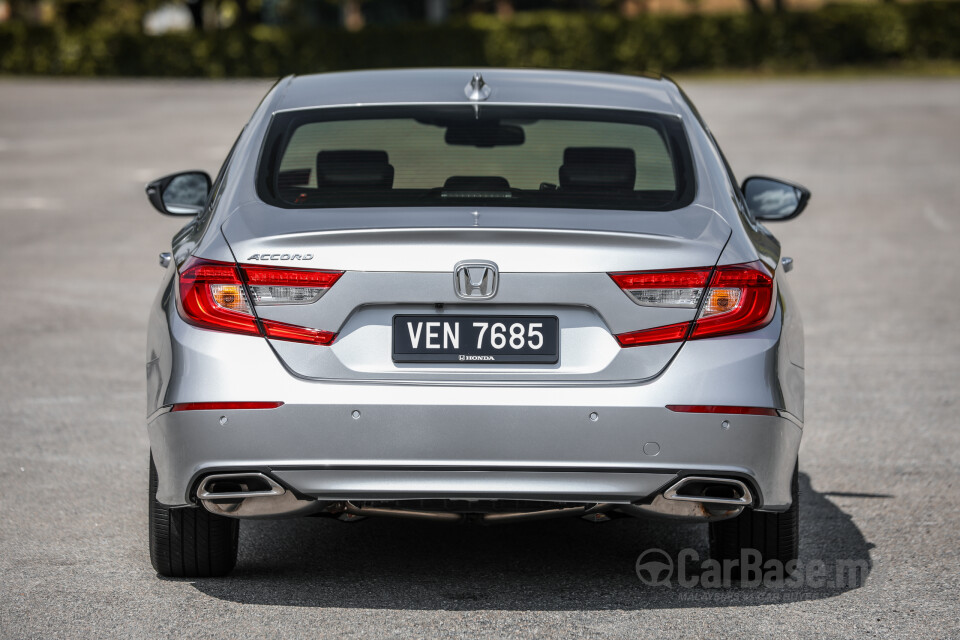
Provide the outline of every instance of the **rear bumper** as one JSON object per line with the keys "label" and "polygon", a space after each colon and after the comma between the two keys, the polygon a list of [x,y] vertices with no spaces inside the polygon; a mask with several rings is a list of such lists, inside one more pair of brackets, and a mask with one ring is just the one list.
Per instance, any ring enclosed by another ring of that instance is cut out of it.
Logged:
{"label": "rear bumper", "polygon": [[[147,428],[159,478],[158,499],[168,505],[191,504],[198,479],[212,472],[261,471],[298,494],[329,500],[463,499],[628,503],[644,502],[682,475],[727,476],[745,480],[755,497],[754,507],[777,512],[789,508],[791,481],[801,436],[803,373],[783,355],[779,312],[770,326],[749,334],[686,343],[663,374],[649,381],[626,385],[406,384],[303,380],[285,370],[265,340],[201,330],[178,323],[147,368],[151,415]],[[777,408],[787,417],[678,413],[665,409],[668,404],[733,405]],[[167,412],[163,408],[176,403],[240,400],[285,402],[277,409]]]}
{"label": "rear bumper", "polygon": [[[629,503],[643,501],[683,474],[741,477],[753,487],[761,508],[780,511],[790,505],[790,480],[802,430],[790,419],[773,417],[678,414],[661,407],[623,406],[582,402],[599,391],[627,394],[630,389],[483,389],[486,397],[513,396],[524,405],[472,405],[456,403],[477,389],[430,388],[431,405],[415,401],[423,389],[402,389],[409,402],[401,404],[371,404],[376,388],[337,388],[338,403],[317,405],[289,404],[270,410],[194,411],[164,413],[150,423],[149,434],[160,479],[158,500],[171,505],[188,503],[198,477],[213,471],[262,471],[300,494],[327,500],[472,499],[516,499],[573,502]],[[350,403],[351,394],[364,397]],[[445,396],[450,403],[437,404]]]}

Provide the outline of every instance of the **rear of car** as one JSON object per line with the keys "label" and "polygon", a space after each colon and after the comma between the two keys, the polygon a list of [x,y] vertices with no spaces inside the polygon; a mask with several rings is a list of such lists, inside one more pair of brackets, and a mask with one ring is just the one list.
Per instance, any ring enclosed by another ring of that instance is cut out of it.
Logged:
{"label": "rear of car", "polygon": [[[460,71],[347,73],[284,81],[268,96],[241,137],[191,229],[179,234],[151,320],[148,361],[152,559],[164,575],[213,575],[233,568],[238,519],[313,515],[352,520],[369,516],[504,522],[569,514],[601,520],[619,515],[675,517],[712,523],[717,556],[733,556],[796,516],[796,460],[802,425],[802,337],[774,240],[741,208],[711,137],[671,82],[602,76],[491,71],[452,98],[445,93]],[[600,102],[589,87],[599,79],[623,102],[640,101],[645,109]],[[766,557],[796,558],[795,535],[760,550]],[[346,82],[353,90],[334,104],[324,99]],[[560,85],[583,101],[547,99]],[[410,90],[411,84],[437,88],[436,100]],[[189,531],[192,553],[182,554],[184,531]]]}

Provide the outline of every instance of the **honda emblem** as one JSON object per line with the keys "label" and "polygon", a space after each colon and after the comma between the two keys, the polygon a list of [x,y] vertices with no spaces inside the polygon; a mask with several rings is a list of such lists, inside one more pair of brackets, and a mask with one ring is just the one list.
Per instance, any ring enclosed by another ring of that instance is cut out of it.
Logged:
{"label": "honda emblem", "polygon": [[473,300],[490,299],[496,295],[498,286],[498,268],[495,263],[487,261],[463,261],[456,264],[454,270],[454,285],[455,293],[459,298]]}

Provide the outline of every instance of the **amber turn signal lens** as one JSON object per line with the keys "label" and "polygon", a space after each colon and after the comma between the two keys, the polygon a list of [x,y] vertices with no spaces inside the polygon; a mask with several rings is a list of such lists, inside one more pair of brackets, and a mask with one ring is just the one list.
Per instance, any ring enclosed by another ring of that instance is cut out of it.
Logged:
{"label": "amber turn signal lens", "polygon": [[243,291],[240,285],[230,284],[211,284],[210,287],[214,300],[220,307],[234,311],[249,313],[249,308]]}
{"label": "amber turn signal lens", "polygon": [[708,290],[708,297],[700,316],[700,318],[723,313],[730,311],[737,307],[740,299],[741,290],[738,288],[712,288]]}

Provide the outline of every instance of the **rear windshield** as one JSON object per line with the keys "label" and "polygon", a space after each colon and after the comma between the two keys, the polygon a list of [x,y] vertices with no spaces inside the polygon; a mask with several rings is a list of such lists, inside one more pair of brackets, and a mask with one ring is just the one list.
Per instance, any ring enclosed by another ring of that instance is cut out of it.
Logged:
{"label": "rear windshield", "polygon": [[290,208],[410,206],[522,206],[606,209],[665,210],[687,205],[693,198],[693,173],[689,150],[680,120],[672,116],[615,110],[547,107],[513,107],[473,104],[449,106],[359,107],[306,110],[276,114],[268,132],[258,174],[258,192],[269,203]]}

